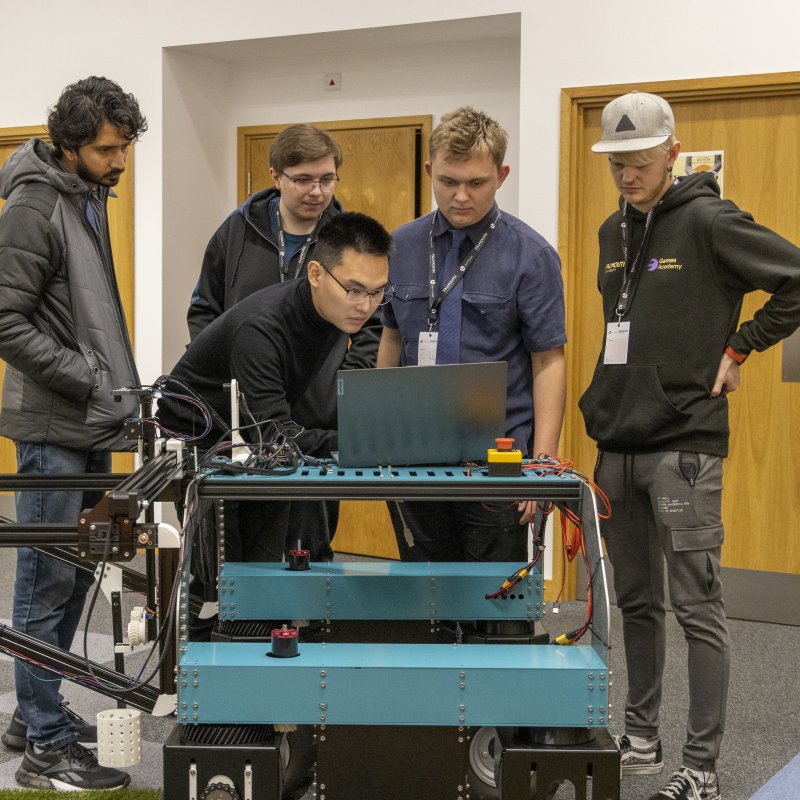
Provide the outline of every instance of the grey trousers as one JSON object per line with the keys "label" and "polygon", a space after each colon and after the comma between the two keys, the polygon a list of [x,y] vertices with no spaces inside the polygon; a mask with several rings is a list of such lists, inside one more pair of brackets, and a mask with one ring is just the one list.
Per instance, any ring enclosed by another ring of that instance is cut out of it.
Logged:
{"label": "grey trousers", "polygon": [[729,677],[730,645],[720,579],[720,554],[724,536],[721,518],[722,459],[714,455],[668,452],[635,455],[601,452],[595,480],[609,497],[612,508],[611,518],[603,523],[603,534],[613,567],[617,603],[623,615],[623,634],[628,675],[628,692],[625,710],[625,733],[648,737],[658,736],[665,649],[665,611],[664,580],[665,566],[673,611],[684,632],[688,646],[689,707],[686,743],[683,750],[683,764],[695,769],[713,770],[724,730]]}

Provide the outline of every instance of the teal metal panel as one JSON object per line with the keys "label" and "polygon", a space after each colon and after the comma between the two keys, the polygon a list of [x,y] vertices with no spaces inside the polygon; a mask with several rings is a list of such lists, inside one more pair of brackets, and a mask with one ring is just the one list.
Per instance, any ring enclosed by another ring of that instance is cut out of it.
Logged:
{"label": "teal metal panel", "polygon": [[302,644],[299,657],[281,660],[267,655],[269,644],[189,643],[180,664],[178,717],[180,722],[217,723],[379,724],[386,725],[528,725],[566,727],[607,727],[608,671],[601,658],[589,646],[516,645]]}
{"label": "teal metal panel", "polygon": [[503,598],[488,600],[484,596],[498,590],[506,578],[524,565],[519,563],[439,563],[347,562],[313,563],[308,571],[290,571],[287,564],[226,562],[219,583],[220,620],[273,619],[308,619],[355,620],[374,619],[397,620],[427,619],[444,620],[539,620],[542,616],[542,580],[538,564],[529,576]]}

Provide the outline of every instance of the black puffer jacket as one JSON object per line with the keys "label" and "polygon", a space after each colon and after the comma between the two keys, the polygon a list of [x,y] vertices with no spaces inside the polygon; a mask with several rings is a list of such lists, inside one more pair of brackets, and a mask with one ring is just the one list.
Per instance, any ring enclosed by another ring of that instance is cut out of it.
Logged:
{"label": "black puffer jacket", "polygon": [[139,384],[107,240],[101,241],[87,220],[85,209],[90,188],[77,176],[64,171],[46,143],[33,138],[12,154],[0,171],[0,196],[7,200],[0,219],[0,357],[7,362],[0,415],[0,433],[16,441],[43,442],[78,449],[130,449],[122,435],[123,420],[138,413],[133,396],[115,402],[111,389]]}

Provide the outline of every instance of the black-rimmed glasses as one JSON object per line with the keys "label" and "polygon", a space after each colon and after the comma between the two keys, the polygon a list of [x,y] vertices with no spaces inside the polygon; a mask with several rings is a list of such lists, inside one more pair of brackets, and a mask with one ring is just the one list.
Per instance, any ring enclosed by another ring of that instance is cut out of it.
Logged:
{"label": "black-rimmed glasses", "polygon": [[362,289],[347,287],[322,263],[318,262],[322,267],[345,292],[347,301],[351,303],[356,304],[367,300],[380,306],[387,304],[392,298],[394,294],[392,287],[388,285],[373,291],[369,291]]}

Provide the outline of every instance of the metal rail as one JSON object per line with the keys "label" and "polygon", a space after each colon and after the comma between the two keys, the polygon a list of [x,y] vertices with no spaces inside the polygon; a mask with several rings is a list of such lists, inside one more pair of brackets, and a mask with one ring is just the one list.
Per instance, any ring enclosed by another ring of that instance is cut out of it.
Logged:
{"label": "metal rail", "polygon": [[126,690],[124,698],[126,704],[150,713],[153,709],[160,693],[157,689],[145,685],[129,688],[131,679],[102,665],[90,661],[91,671],[87,670],[85,658],[41,641],[4,625],[0,625],[0,649],[13,656],[18,656],[33,662],[47,670],[116,700],[120,698],[119,690]]}
{"label": "metal rail", "polygon": [[[148,607],[157,608],[156,566],[157,526],[153,521],[153,502],[171,497],[176,477],[181,469],[176,453],[169,451],[152,456],[138,471],[129,474],[97,473],[51,475],[0,474],[0,491],[107,491],[95,508],[82,511],[76,524],[55,523],[19,524],[0,518],[0,547],[32,547],[83,570],[94,572],[101,555],[106,554],[108,561],[123,561],[132,559],[138,548],[146,548],[146,568],[145,575],[123,567],[123,587],[146,594]],[[51,672],[77,673],[77,681],[116,698],[115,693],[103,690],[102,684],[124,688],[130,680],[125,675],[97,666],[92,669],[99,676],[104,672],[100,685],[92,682],[88,673],[69,658],[70,654],[8,628],[10,635],[0,634],[0,647],[10,640],[18,656],[42,662]],[[173,644],[168,637],[161,645],[163,657],[159,678],[164,691],[171,692],[174,678],[175,658]],[[164,549],[158,561],[159,582],[168,595],[179,555]],[[152,710],[152,704],[135,703],[126,693],[126,701],[147,711]],[[157,620],[148,621],[148,634],[155,639]],[[143,510],[147,519],[144,524],[135,523]],[[200,604],[193,596],[190,600],[193,609]]]}
{"label": "metal rail", "polygon": [[516,477],[492,477],[465,467],[400,467],[365,469],[347,468],[305,467],[285,475],[253,475],[227,466],[217,470],[208,470],[197,484],[199,497],[243,500],[252,499],[270,500],[325,499],[370,500],[511,500],[519,499],[542,500],[577,500],[581,498],[580,482],[575,478],[541,477],[530,471]]}
{"label": "metal rail", "polygon": [[49,475],[6,473],[0,473],[0,491],[31,491],[40,490],[91,491],[110,490],[117,486],[124,480],[129,477],[129,473],[88,473]]}

